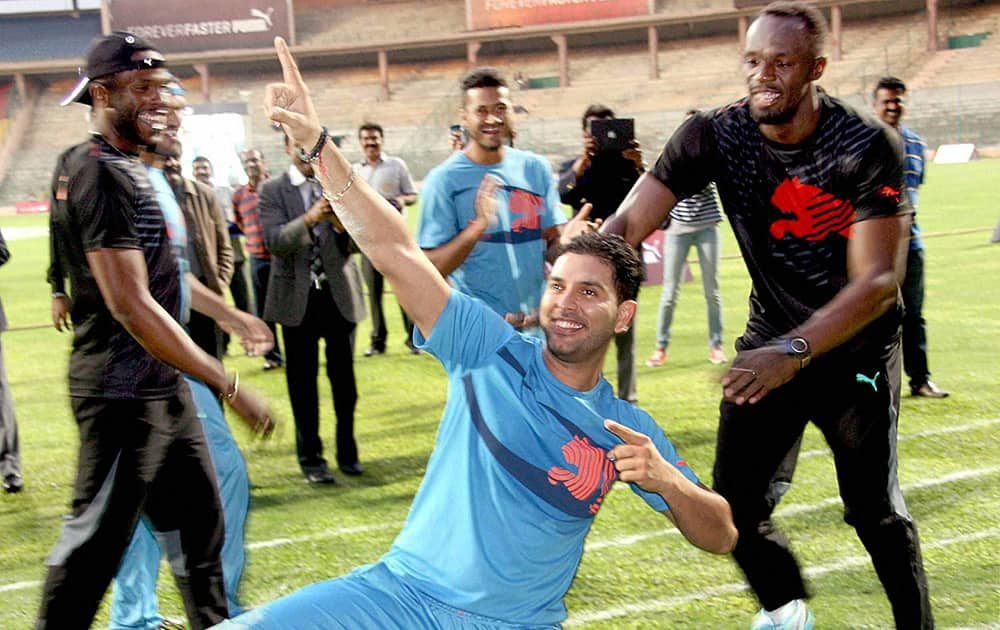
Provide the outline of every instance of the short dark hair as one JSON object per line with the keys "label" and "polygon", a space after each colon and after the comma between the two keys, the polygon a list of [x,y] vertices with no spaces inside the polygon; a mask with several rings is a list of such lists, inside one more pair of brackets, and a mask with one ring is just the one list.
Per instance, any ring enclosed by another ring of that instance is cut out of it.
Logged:
{"label": "short dark hair", "polygon": [[619,303],[636,299],[644,276],[644,269],[637,250],[629,245],[621,236],[596,232],[579,235],[562,247],[559,256],[570,253],[594,256],[601,260],[611,267]]}
{"label": "short dark hair", "polygon": [[612,109],[602,104],[592,104],[586,108],[581,120],[583,128],[587,128],[589,118],[595,118],[599,119],[614,118],[615,115]]}
{"label": "short dark hair", "polygon": [[899,78],[892,76],[881,77],[872,92],[873,98],[877,95],[878,90],[882,89],[886,89],[894,91],[906,92],[907,90],[905,83]]}
{"label": "short dark hair", "polygon": [[379,136],[384,138],[384,132],[382,126],[377,123],[371,122],[363,122],[358,129],[359,137],[362,131],[373,131],[378,132]]}
{"label": "short dark hair", "polygon": [[771,3],[764,7],[759,14],[759,17],[769,16],[799,19],[803,21],[810,36],[810,50],[815,57],[822,56],[828,32],[827,22],[821,11],[811,4],[796,0],[780,0]]}
{"label": "short dark hair", "polygon": [[192,164],[194,164],[200,162],[205,162],[209,164],[210,165],[212,164],[209,158],[201,155],[198,155],[192,159]]}
{"label": "short dark hair", "polygon": [[479,88],[500,87],[508,87],[507,83],[498,69],[491,67],[479,67],[472,70],[462,77],[460,81],[460,87],[463,93],[471,89]]}

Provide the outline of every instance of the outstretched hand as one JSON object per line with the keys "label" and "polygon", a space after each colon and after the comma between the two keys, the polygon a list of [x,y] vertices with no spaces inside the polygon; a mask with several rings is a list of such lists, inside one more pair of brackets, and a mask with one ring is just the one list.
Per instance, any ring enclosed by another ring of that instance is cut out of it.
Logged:
{"label": "outstretched hand", "polygon": [[275,50],[282,68],[283,82],[270,84],[266,87],[264,107],[265,113],[272,122],[280,124],[284,130],[297,146],[312,149],[323,132],[308,89],[287,44],[283,38],[277,36],[274,41]]}
{"label": "outstretched hand", "polygon": [[603,223],[602,219],[589,220],[590,211],[594,208],[590,202],[584,204],[580,210],[569,220],[564,224],[560,236],[560,243],[564,245],[568,244],[571,240],[577,236],[597,231]]}
{"label": "outstretched hand", "polygon": [[239,337],[241,345],[249,356],[257,356],[265,354],[273,348],[275,340],[272,333],[264,321],[254,316],[231,307],[227,310],[228,318],[218,320],[218,324],[226,333]]}

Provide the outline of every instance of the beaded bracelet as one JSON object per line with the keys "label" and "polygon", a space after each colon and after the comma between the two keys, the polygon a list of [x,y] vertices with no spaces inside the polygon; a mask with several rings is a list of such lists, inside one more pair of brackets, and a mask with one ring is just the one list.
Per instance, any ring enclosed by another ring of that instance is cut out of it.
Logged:
{"label": "beaded bracelet", "polygon": [[300,147],[298,156],[300,161],[308,163],[316,162],[320,157],[322,150],[325,146],[326,142],[329,137],[329,133],[326,127],[322,127],[320,136],[311,152],[307,153]]}

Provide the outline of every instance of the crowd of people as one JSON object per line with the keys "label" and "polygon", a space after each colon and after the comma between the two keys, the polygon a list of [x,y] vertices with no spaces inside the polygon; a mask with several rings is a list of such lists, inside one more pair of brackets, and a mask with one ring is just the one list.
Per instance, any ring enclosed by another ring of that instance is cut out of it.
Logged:
{"label": "crowd of people", "polygon": [[[81,441],[70,515],[50,556],[36,628],[87,628],[112,582],[111,628],[172,628],[159,612],[154,587],[161,554],[168,555],[191,628],[556,627],[567,617],[563,598],[573,580],[590,526],[613,483],[620,479],[699,549],[732,556],[761,605],[751,628],[808,629],[816,623],[799,563],[770,516],[791,478],[805,424],[816,424],[831,448],[847,520],[869,552],[899,628],[932,628],[933,620],[917,530],[898,488],[896,438],[902,365],[913,396],[947,397],[930,378],[923,304],[923,248],[915,218],[925,145],[902,121],[906,85],[890,76],[873,86],[873,113],[861,113],[823,91],[825,21],[809,3],[781,1],[768,5],[750,25],[741,59],[748,96],[710,111],[691,111],[650,167],[634,137],[608,149],[595,130],[616,112],[594,103],[582,112],[582,150],[555,169],[541,155],[516,147],[511,90],[498,70],[477,67],[460,80],[460,125],[450,133],[455,151],[422,182],[418,231],[411,235],[404,214],[419,196],[404,159],[383,152],[383,126],[365,121],[356,133],[364,157],[352,165],[317,116],[310,93],[284,40],[274,42],[284,77],[268,87],[264,111],[283,134],[287,166],[273,176],[261,151],[245,147],[240,157],[248,183],[235,190],[216,184],[210,160],[195,156],[190,180],[183,175],[180,140],[187,97],[160,50],[133,34],[117,32],[94,40],[81,81],[65,101],[90,107],[92,136],[60,154],[53,177],[49,272],[53,325],[74,335],[68,386]],[[309,484],[335,485],[321,440],[318,377],[321,339],[334,403],[336,466],[345,476],[365,474],[353,428],[359,400],[354,371],[356,326],[371,313],[372,331],[363,361],[388,353],[383,291],[387,280],[400,303],[408,353],[433,355],[449,374],[448,397],[427,470],[402,531],[381,560],[245,612],[238,599],[250,489],[246,466],[225,419],[225,405],[264,438],[275,429],[269,405],[222,366],[234,339],[267,370],[284,370],[301,473]],[[650,368],[666,365],[671,325],[689,249],[697,250],[708,314],[708,361],[725,365],[712,487],[702,482],[652,416],[638,407],[635,328],[643,266],[640,245],[656,229],[663,229],[664,283]],[[730,360],[725,351],[718,275],[720,223],[732,229],[753,285],[749,317]],[[0,474],[9,493],[23,490],[17,428],[0,350]],[[612,341],[617,349],[617,388],[601,374]],[[0,234],[0,265],[9,256]]]}

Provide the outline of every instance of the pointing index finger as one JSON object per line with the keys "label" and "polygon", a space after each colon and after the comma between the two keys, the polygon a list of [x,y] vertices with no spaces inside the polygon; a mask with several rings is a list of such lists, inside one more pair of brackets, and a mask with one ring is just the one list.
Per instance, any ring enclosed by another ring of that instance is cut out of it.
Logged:
{"label": "pointing index finger", "polygon": [[635,445],[640,445],[644,443],[647,438],[644,434],[637,432],[626,426],[609,419],[605,419],[604,424],[605,428],[623,440],[624,444]]}
{"label": "pointing index finger", "polygon": [[274,44],[277,55],[282,68],[283,78],[283,82],[291,86],[301,87],[304,83],[296,62],[285,40],[281,36],[275,37]]}

